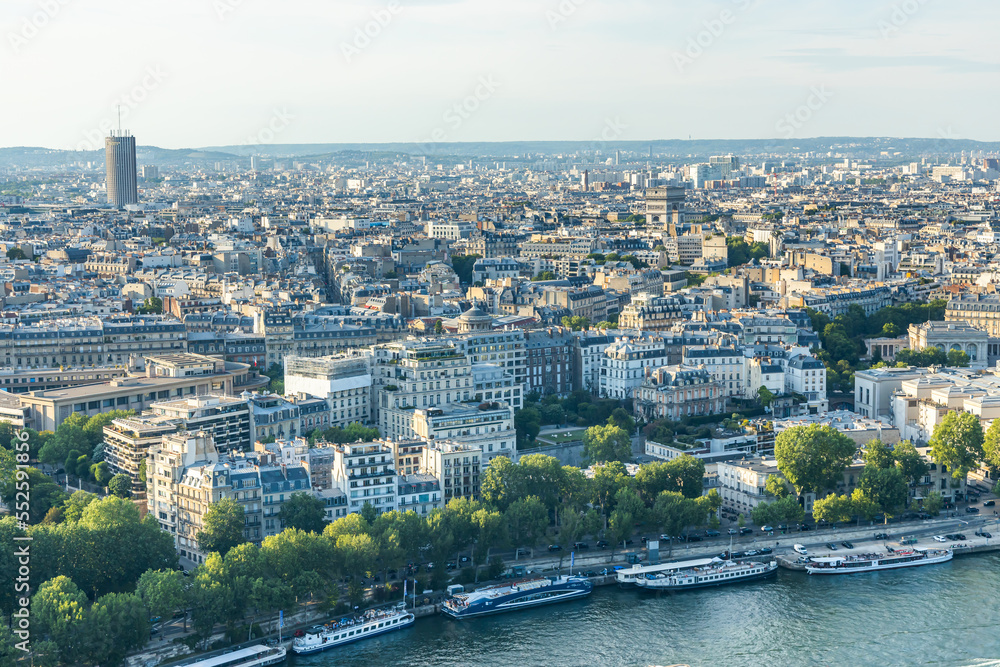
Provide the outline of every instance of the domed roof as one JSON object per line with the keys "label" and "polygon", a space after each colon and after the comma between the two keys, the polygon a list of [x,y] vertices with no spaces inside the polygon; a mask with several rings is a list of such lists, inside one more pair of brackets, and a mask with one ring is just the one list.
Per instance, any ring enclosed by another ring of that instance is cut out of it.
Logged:
{"label": "domed roof", "polygon": [[461,315],[460,319],[467,321],[485,320],[487,319],[492,320],[492,316],[480,309],[477,305],[473,305],[470,309]]}

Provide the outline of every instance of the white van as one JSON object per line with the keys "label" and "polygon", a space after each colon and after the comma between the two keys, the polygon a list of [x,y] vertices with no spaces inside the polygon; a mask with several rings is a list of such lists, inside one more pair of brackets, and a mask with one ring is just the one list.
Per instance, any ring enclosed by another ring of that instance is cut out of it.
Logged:
{"label": "white van", "polygon": [[803,545],[799,544],[795,544],[792,549],[797,553],[801,555],[807,555],[808,553],[807,549]]}

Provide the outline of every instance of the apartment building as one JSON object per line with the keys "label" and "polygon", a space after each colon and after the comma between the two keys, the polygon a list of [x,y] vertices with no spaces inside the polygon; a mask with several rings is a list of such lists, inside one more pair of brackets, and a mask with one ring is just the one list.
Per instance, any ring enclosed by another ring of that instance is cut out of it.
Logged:
{"label": "apartment building", "polygon": [[662,419],[678,420],[685,416],[719,414],[723,413],[726,401],[719,384],[708,371],[702,368],[683,366],[666,366],[647,370],[648,375],[634,392],[634,405],[635,413],[647,421]]}
{"label": "apartment building", "polygon": [[248,398],[210,394],[191,396],[174,400],[153,402],[149,407],[151,414],[166,420],[177,420],[189,431],[203,432],[212,437],[216,449],[221,453],[250,450],[253,442]]}
{"label": "apartment building", "polygon": [[[312,396],[324,399],[329,407],[328,415],[316,415],[305,413],[306,421],[313,420],[306,425],[314,428],[335,426],[344,427],[355,422],[366,424],[373,423],[373,380],[370,356],[356,352],[327,357],[308,358],[292,356],[284,360],[284,379],[286,396]],[[315,422],[317,416],[325,420],[321,423]]]}
{"label": "apartment building", "polygon": [[346,444],[333,446],[334,462],[331,473],[332,483],[347,494],[347,509],[350,514],[360,512],[366,503],[372,507],[379,513],[398,510],[398,482],[393,457],[393,451],[383,440],[374,442]]}
{"label": "apartment building", "polygon": [[682,358],[682,364],[691,367],[703,367],[719,385],[723,396],[730,398],[741,398],[746,396],[745,379],[745,360],[741,351],[734,347],[714,345],[693,345],[683,347]]}
{"label": "apartment building", "polygon": [[600,382],[600,396],[608,398],[627,399],[632,398],[633,391],[645,381],[648,371],[667,364],[667,352],[663,339],[658,337],[644,338],[629,338],[621,337],[606,347],[602,360]]}

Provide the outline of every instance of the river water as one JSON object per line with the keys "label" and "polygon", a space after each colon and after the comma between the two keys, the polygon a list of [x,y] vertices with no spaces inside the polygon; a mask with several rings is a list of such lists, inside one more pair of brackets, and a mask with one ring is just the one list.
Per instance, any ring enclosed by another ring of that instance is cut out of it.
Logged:
{"label": "river water", "polygon": [[823,577],[781,570],[776,579],[675,594],[653,594],[611,586],[597,588],[588,599],[460,622],[439,616],[419,619],[412,628],[312,656],[290,658],[291,665],[325,667],[422,666],[553,667],[596,665],[640,667],[681,663],[697,667],[707,666],[910,665],[1000,665],[1000,554],[959,557],[949,563],[906,570]]}

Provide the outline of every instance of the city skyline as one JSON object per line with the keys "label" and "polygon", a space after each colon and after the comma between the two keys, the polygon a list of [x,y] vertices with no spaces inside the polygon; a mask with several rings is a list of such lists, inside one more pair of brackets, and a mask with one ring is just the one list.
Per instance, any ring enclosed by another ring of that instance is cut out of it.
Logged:
{"label": "city skyline", "polygon": [[[359,2],[331,5],[303,1],[287,3],[278,17],[261,6],[239,0],[173,3],[169,12],[132,7],[121,10],[104,1],[89,4],[12,2],[0,9],[0,24],[8,26],[2,60],[9,67],[11,84],[35,101],[36,113],[0,130],[0,146],[41,146],[54,149],[99,149],[108,130],[117,127],[116,106],[122,105],[123,121],[145,144],[173,148],[259,143],[416,142],[803,138],[823,136],[901,136],[989,141],[999,139],[988,112],[1000,65],[986,45],[995,6],[977,1],[961,16],[947,6],[918,1],[881,4],[811,2],[780,8],[752,0],[698,4],[572,0],[557,2],[510,2],[495,6],[471,2]],[[177,48],[180,33],[188,35],[188,48]],[[964,98],[980,101],[977,106],[956,103]],[[105,69],[97,81],[91,74],[99,66]],[[123,48],[135,56],[119,58]]]}

